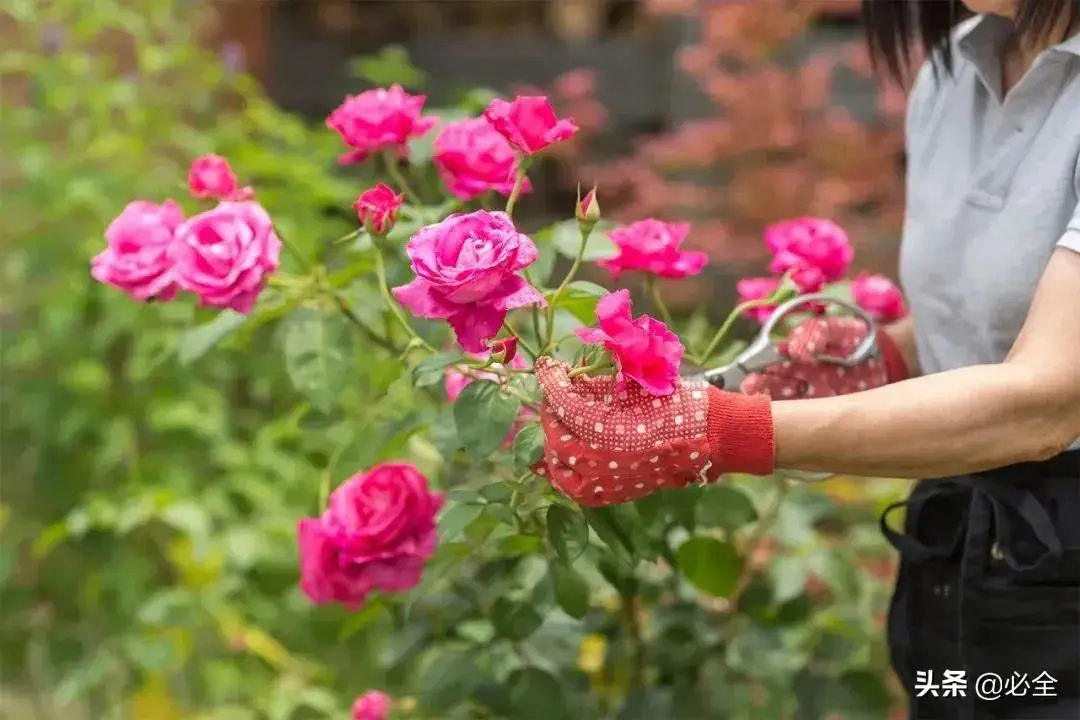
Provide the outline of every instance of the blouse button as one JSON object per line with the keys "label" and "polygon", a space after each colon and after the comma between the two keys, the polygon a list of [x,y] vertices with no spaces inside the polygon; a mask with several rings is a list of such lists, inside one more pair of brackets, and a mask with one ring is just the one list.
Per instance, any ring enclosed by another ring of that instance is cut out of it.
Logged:
{"label": "blouse button", "polygon": [[997,562],[1001,562],[1004,558],[1000,545],[995,541],[990,548],[990,557],[993,561]]}

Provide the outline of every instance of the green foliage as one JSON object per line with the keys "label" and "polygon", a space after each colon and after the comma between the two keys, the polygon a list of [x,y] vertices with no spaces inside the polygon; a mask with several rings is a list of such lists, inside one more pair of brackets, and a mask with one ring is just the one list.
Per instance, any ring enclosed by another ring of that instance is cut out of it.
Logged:
{"label": "green foliage", "polygon": [[[891,702],[877,617],[885,587],[859,567],[880,552],[868,507],[837,505],[818,492],[789,492],[779,505],[762,479],[730,478],[722,485],[660,494],[631,505],[601,509],[572,507],[529,468],[543,453],[539,425],[518,410],[536,405],[536,382],[524,374],[472,381],[451,407],[441,394],[445,371],[472,362],[457,352],[428,353],[423,346],[444,347],[445,332],[425,325],[411,342],[389,313],[371,274],[379,262],[372,239],[358,232],[348,204],[376,177],[368,166],[345,175],[336,169],[336,137],[279,111],[244,75],[229,75],[191,40],[201,9],[184,3],[61,2],[13,4],[18,40],[2,57],[2,80],[26,79],[29,99],[0,115],[6,173],[3,258],[3,503],[0,518],[0,654],[6,687],[48,717],[174,720],[345,718],[353,698],[368,688],[384,688],[395,700],[394,718],[739,718],[825,717],[880,718]],[[129,199],[184,199],[188,162],[206,151],[228,156],[295,250],[250,317],[199,309],[188,302],[141,306],[88,278],[88,260],[103,247],[102,230]],[[359,611],[311,606],[297,589],[296,521],[320,513],[328,493],[352,474],[388,459],[409,459],[448,494],[439,522],[440,546],[419,588],[402,597],[374,597]],[[535,235],[542,257],[531,270],[554,304],[555,337],[591,321],[601,287],[577,281],[555,294],[555,255],[577,256],[577,225],[561,224]],[[415,146],[410,171],[432,205],[406,207],[391,245],[445,214],[426,150]],[[357,67],[374,82],[423,83],[399,52],[390,51]],[[137,72],[123,74],[98,40],[118,30],[134,37]],[[544,343],[526,310],[513,317],[525,343]],[[44,56],[37,43],[57,26],[65,28],[61,51]],[[444,115],[477,113],[487,95],[477,91]],[[385,264],[392,284],[405,277],[404,256],[395,250]],[[599,231],[586,245],[587,260],[612,252]]]}

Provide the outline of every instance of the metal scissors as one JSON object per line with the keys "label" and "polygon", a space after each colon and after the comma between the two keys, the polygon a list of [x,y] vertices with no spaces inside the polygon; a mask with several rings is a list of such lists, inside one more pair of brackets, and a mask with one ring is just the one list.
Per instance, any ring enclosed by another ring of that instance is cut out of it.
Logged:
{"label": "metal scissors", "polygon": [[772,336],[777,326],[788,316],[804,305],[811,303],[838,305],[865,322],[868,329],[867,335],[848,357],[820,355],[815,359],[819,362],[851,367],[862,363],[878,354],[876,339],[876,324],[872,317],[856,304],[822,293],[798,297],[781,304],[772,313],[749,346],[735,357],[733,361],[723,366],[704,371],[703,378],[717,388],[737,391],[740,384],[750,374],[760,372],[769,366],[787,360],[780,352]]}

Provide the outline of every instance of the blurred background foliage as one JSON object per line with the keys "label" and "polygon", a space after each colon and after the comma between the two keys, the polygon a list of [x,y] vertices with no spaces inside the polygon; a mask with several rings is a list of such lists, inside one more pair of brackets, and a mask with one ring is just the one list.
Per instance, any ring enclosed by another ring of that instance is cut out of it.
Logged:
{"label": "blurred background foliage", "polygon": [[[358,343],[337,415],[325,416],[292,388],[274,321],[296,309],[283,300],[244,324],[182,303],[142,306],[90,280],[87,261],[102,247],[102,230],[130,198],[185,200],[185,177],[191,158],[211,151],[227,156],[295,244],[314,248],[356,228],[349,205],[370,178],[337,171],[338,139],[322,127],[279,110],[254,80],[200,42],[209,9],[195,2],[104,0],[11,0],[1,13],[0,197],[2,362],[0,500],[0,716],[14,720],[216,720],[345,718],[353,696],[372,686],[391,692],[400,718],[799,718],[881,719],[896,704],[884,653],[882,620],[891,569],[876,528],[875,513],[902,489],[891,483],[842,479],[788,493],[779,505],[769,482],[736,477],[729,486],[685,494],[654,509],[632,508],[640,528],[658,522],[701,533],[700,553],[716,535],[741,553],[714,595],[741,595],[738,605],[686,587],[659,562],[630,569],[585,563],[567,581],[526,538],[475,557],[496,523],[479,496],[454,531],[463,535],[446,554],[471,554],[424,588],[423,612],[409,613],[376,602],[360,613],[309,607],[296,588],[295,522],[316,511],[321,485],[381,459],[406,456],[435,477],[484,484],[482,465],[440,462],[438,450],[417,431],[434,420],[418,405],[395,357]],[[416,82],[418,70],[392,51],[356,64],[369,83]],[[367,321],[383,322],[373,287],[338,277]],[[476,91],[460,98],[456,113],[476,113],[490,94]],[[768,515],[767,532],[745,533],[759,515]]]}

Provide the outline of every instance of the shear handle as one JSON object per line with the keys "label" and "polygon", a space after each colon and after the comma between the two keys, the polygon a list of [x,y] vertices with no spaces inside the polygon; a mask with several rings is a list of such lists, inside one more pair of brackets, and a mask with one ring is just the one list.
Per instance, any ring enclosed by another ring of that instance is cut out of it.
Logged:
{"label": "shear handle", "polygon": [[[858,365],[877,355],[876,333],[877,329],[876,322],[867,312],[854,303],[822,293],[818,293],[794,298],[778,306],[763,325],[758,337],[769,338],[778,324],[802,305],[817,302],[838,305],[865,322],[867,326],[867,334],[849,356],[843,357],[824,354],[816,356],[816,361],[849,367]],[[758,346],[757,338],[746,353]]]}

